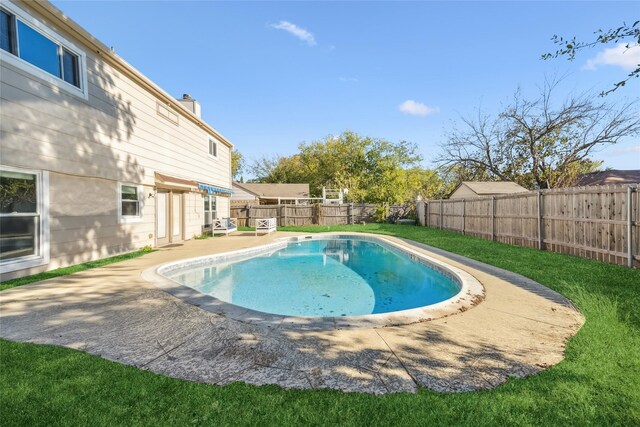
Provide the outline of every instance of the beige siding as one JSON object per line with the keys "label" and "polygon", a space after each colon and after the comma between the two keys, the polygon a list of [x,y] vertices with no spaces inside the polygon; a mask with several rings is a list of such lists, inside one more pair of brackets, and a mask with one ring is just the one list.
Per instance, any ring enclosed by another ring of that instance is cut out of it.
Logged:
{"label": "beige siding", "polygon": [[[50,173],[50,232],[51,248],[50,252],[52,268],[72,264],[78,260],[85,261],[124,251],[131,250],[154,244],[155,222],[155,209],[154,198],[146,198],[142,210],[142,221],[133,223],[118,223],[117,209],[118,203],[118,182],[109,180]],[[144,186],[144,196],[153,191],[152,187]]]}
{"label": "beige siding", "polygon": [[222,197],[218,196],[216,202],[217,204],[216,209],[216,213],[218,218],[225,218],[230,216],[230,198],[228,197]]}
{"label": "beige siding", "polygon": [[470,198],[479,197],[478,194],[477,194],[464,184],[461,184],[458,189],[451,194],[450,199],[455,199]]}
{"label": "beige siding", "polygon": [[203,195],[196,193],[187,193],[185,196],[185,237],[187,240],[202,234],[202,227],[204,220],[204,208]]}
{"label": "beige siding", "polygon": [[[230,162],[230,148],[221,141],[218,145],[218,159],[208,156],[208,139],[212,135],[178,111],[178,126],[157,114],[157,98],[126,75],[112,67],[90,49],[84,48],[87,57],[88,99],[69,93],[13,65],[0,60],[0,162],[5,165],[21,168],[50,171],[50,265],[12,274],[20,275],[98,258],[148,245],[155,245],[155,197],[147,197],[154,192],[155,172],[231,189]],[[142,222],[118,224],[118,182],[144,184],[145,204]],[[200,234],[203,217],[202,195],[198,193],[184,193],[184,237],[188,239]],[[83,42],[47,23],[56,33],[83,48]],[[229,207],[228,202],[219,204],[219,212],[228,217]],[[24,4],[19,6],[41,20]]]}
{"label": "beige siding", "polygon": [[[227,188],[231,188],[231,179],[229,171],[230,149],[219,143],[217,160],[208,156],[208,134],[186,119],[180,120],[178,127],[156,114],[156,100],[140,87],[137,94],[134,85],[123,77],[119,87],[104,88],[103,95],[111,97],[116,104],[108,108],[90,94],[89,103],[70,94],[53,90],[49,85],[3,62],[1,66],[0,105],[2,117],[3,151],[15,149],[21,152],[12,158],[13,166],[26,166],[20,163],[21,157],[30,159],[29,167],[76,173],[79,166],[85,174],[115,179],[129,179],[138,176],[141,182],[153,184],[153,171],[159,171],[171,175],[192,179]],[[91,163],[82,167],[76,163]],[[24,144],[25,140],[38,142]]]}

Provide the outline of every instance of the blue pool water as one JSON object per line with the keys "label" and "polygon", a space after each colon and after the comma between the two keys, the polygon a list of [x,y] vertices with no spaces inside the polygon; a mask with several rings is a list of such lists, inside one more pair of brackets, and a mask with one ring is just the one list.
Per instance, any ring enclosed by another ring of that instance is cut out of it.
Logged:
{"label": "blue pool water", "polygon": [[174,271],[168,277],[182,284],[226,302],[263,312],[292,316],[349,316],[392,312],[425,306],[445,300],[459,292],[460,286],[451,279],[395,250],[372,242],[354,239],[334,239],[330,240],[312,240],[289,243],[286,248],[241,261]]}

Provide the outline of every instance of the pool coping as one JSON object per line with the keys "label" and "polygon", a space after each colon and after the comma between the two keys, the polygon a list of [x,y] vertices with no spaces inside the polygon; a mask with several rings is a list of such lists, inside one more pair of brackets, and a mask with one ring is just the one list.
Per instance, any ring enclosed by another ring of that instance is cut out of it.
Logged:
{"label": "pool coping", "polygon": [[[480,303],[485,298],[485,290],[482,284],[468,272],[426,254],[424,249],[405,242],[397,243],[378,235],[367,233],[329,232],[286,237],[278,239],[273,243],[232,251],[173,261],[155,266],[142,271],[141,275],[143,279],[184,302],[198,307],[206,311],[245,323],[260,325],[272,328],[299,330],[334,330],[389,327],[429,321],[449,316],[466,311]],[[168,278],[162,274],[187,265],[213,265],[217,262],[241,261],[258,255],[283,248],[291,242],[311,240],[324,240],[335,237],[372,241],[400,251],[414,260],[436,270],[457,282],[461,288],[457,294],[444,301],[426,306],[388,313],[348,316],[320,317],[288,316],[263,312],[254,310],[222,301],[212,296],[204,294]]]}

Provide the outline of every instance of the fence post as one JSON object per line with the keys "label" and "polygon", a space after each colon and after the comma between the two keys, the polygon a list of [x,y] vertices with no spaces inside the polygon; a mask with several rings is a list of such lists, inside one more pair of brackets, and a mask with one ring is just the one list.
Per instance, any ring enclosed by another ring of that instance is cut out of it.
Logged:
{"label": "fence post", "polygon": [[465,203],[465,199],[462,199],[462,233],[464,236],[465,232],[465,208],[466,204]]}
{"label": "fence post", "polygon": [[284,204],[282,206],[282,214],[283,218],[282,222],[282,226],[287,226],[287,206],[288,205]]}
{"label": "fence post", "polygon": [[349,209],[348,207],[349,214],[348,223],[350,224],[354,224],[353,211],[354,213],[354,203],[352,202],[349,203]]}
{"label": "fence post", "polygon": [[633,217],[632,219],[633,211],[633,203],[632,205],[633,197],[633,189],[630,184],[627,188],[627,261],[628,267],[631,268],[633,267],[633,247],[632,243],[633,235]]}
{"label": "fence post", "polygon": [[430,226],[429,221],[429,216],[430,206],[431,202],[430,201],[426,201],[428,202],[425,202],[425,226],[428,227]]}
{"label": "fence post", "polygon": [[537,204],[538,216],[537,220],[538,234],[538,249],[543,250],[544,239],[543,234],[543,213],[542,206],[543,196],[541,190],[537,190]]}
{"label": "fence post", "polygon": [[495,198],[493,195],[491,198],[491,240],[495,240]]}
{"label": "fence post", "polygon": [[440,217],[439,219],[440,229],[443,229],[443,200],[440,200]]}
{"label": "fence post", "polygon": [[247,216],[247,224],[246,224],[249,228],[251,225],[250,226],[251,219],[251,213],[252,207],[253,206],[249,205]]}

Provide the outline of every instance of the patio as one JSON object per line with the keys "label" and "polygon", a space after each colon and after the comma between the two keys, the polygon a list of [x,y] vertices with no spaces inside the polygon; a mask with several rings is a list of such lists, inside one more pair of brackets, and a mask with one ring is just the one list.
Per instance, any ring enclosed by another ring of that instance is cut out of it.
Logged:
{"label": "patio", "polygon": [[320,331],[297,331],[244,323],[207,312],[173,297],[141,278],[140,273],[149,267],[173,260],[250,247],[270,242],[280,237],[304,233],[277,232],[271,235],[256,237],[250,232],[223,238],[189,241],[180,246],[162,249],[139,258],[31,285],[14,288],[0,293],[0,336],[11,340],[58,345],[79,349],[112,360],[180,379],[222,385],[238,381],[254,384],[276,384],[286,388],[330,388],[354,392],[383,393],[405,391],[412,392],[423,386],[438,391],[466,391],[493,388],[510,378],[531,375],[562,360],[565,342],[582,326],[583,318],[564,297],[526,278],[479,262],[414,243],[415,247],[470,273],[485,286],[486,299],[475,307],[459,314],[427,322],[387,328]]}

